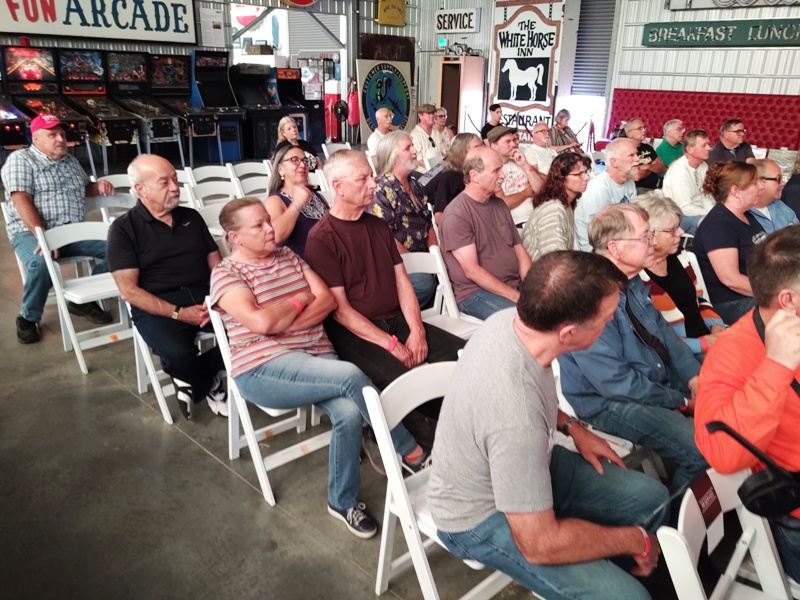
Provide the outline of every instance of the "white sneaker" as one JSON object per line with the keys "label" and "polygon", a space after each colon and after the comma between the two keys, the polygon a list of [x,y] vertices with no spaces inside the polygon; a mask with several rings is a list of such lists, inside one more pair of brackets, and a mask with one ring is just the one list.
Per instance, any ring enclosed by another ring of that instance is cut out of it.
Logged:
{"label": "white sneaker", "polygon": [[212,386],[206,398],[206,399],[210,408],[215,415],[221,416],[226,418],[229,416],[229,412],[227,400],[227,393],[225,390],[222,379],[214,375]]}

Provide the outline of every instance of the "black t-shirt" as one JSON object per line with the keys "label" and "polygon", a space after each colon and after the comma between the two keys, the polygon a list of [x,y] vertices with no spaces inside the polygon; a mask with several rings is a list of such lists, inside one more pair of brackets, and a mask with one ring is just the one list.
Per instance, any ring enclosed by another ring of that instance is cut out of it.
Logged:
{"label": "black t-shirt", "polygon": [[[639,160],[640,165],[650,164],[659,158],[653,147],[645,143],[641,143],[638,148]],[[657,173],[649,172],[648,175],[636,182],[636,187],[651,189],[656,189],[660,187],[661,181]]]}
{"label": "black t-shirt", "polygon": [[108,235],[106,257],[111,272],[126,269],[139,269],[138,286],[155,295],[185,287],[209,284],[210,276],[208,257],[212,252],[218,251],[218,247],[199,213],[192,209],[178,206],[172,212],[173,223],[171,227],[153,217],[140,200],[135,207],[112,223]]}
{"label": "black t-shirt", "polygon": [[747,259],[755,244],[761,242],[766,236],[764,229],[749,211],[745,214],[748,224],[741,221],[722,204],[718,203],[709,212],[699,225],[693,241],[693,245],[709,294],[712,304],[734,301],[747,298],[722,283],[713,268],[707,254],[715,249],[732,248],[738,250],[738,265],[740,274],[747,275]]}
{"label": "black t-shirt", "polygon": [[697,291],[693,282],[678,258],[677,253],[667,257],[667,274],[663,277],[657,275],[650,271],[646,270],[652,281],[664,290],[669,296],[683,315],[685,320],[686,336],[690,338],[697,338],[710,333],[701,315],[697,298]]}
{"label": "black t-shirt", "polygon": [[800,174],[794,174],[784,188],[780,199],[791,208],[800,219]]}
{"label": "black t-shirt", "polygon": [[483,140],[487,139],[487,135],[491,130],[500,125],[494,125],[488,122],[482,127],[481,132],[481,139]]}
{"label": "black t-shirt", "polygon": [[461,172],[448,170],[442,172],[438,179],[434,197],[434,213],[443,212],[447,205],[458,195],[465,189],[464,176]]}

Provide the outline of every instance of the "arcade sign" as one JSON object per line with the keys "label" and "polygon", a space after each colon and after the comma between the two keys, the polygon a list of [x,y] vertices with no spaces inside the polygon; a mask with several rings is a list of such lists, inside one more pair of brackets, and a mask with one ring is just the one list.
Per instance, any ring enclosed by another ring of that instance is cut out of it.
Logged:
{"label": "arcade sign", "polygon": [[0,3],[0,33],[38,35],[144,41],[154,43],[196,43],[194,8],[193,0],[5,0]]}

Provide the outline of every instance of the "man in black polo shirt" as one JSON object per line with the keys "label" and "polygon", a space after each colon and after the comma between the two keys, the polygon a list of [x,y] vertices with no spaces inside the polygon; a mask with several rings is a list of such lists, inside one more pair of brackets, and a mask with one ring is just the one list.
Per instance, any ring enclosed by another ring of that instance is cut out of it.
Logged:
{"label": "man in black polo shirt", "polygon": [[218,347],[199,355],[195,343],[196,334],[201,330],[210,330],[208,310],[203,301],[209,290],[210,271],[222,260],[218,248],[202,218],[195,210],[178,206],[180,190],[175,169],[167,160],[155,155],[139,155],[129,164],[128,175],[139,200],[136,206],[113,223],[109,232],[106,255],[110,269],[123,297],[132,306],[132,317],[140,334],[161,360],[164,371],[173,377],[179,406],[185,417],[191,419],[191,405],[206,398],[214,414],[228,417],[226,395],[218,374],[225,369]]}

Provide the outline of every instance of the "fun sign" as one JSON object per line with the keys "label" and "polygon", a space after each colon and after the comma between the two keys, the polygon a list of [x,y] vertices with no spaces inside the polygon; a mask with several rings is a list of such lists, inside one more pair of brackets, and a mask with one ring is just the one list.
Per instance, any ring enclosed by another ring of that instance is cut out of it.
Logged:
{"label": "fun sign", "polygon": [[51,35],[65,37],[83,37],[145,41],[157,43],[196,43],[193,0],[0,0],[0,32],[31,35]]}

